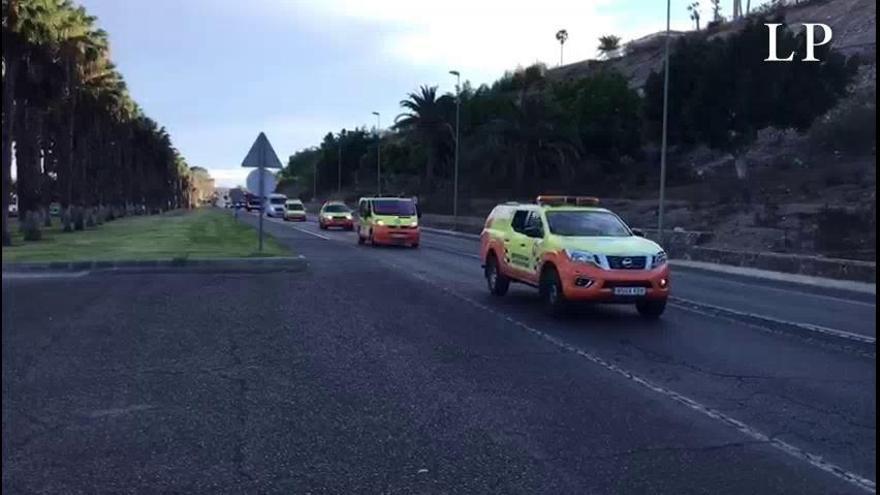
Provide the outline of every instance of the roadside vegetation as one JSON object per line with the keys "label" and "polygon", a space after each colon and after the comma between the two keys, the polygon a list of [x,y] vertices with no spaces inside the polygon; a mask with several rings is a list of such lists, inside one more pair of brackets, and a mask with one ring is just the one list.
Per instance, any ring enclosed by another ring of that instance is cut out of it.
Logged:
{"label": "roadside vegetation", "polygon": [[[628,79],[613,70],[598,70],[586,77],[560,80],[549,76],[546,66],[538,64],[506,74],[494,83],[475,88],[465,81],[461,89],[461,186],[466,196],[528,197],[540,191],[620,191],[624,185],[646,184],[655,177],[662,105],[662,73],[651,73],[642,91],[630,86]],[[709,32],[696,32],[675,41],[671,64],[669,140],[678,153],[700,146],[742,158],[763,128],[791,129],[803,134],[844,96],[858,68],[858,60],[848,59],[825,46],[816,53],[823,63],[766,64],[766,17],[752,17],[743,28],[725,37],[711,37]],[[382,131],[379,139],[373,129],[357,128],[328,133],[320,144],[294,154],[282,172],[283,184],[298,183],[304,196],[312,195],[316,169],[318,194],[335,191],[338,185],[337,167],[341,160],[343,189],[375,190],[376,147],[381,144],[383,190],[424,196],[426,207],[445,210],[454,167],[456,94],[439,92],[437,86],[426,85],[405,96],[400,102],[401,112],[390,129]],[[803,34],[782,30],[779,39],[780,53],[804,45]],[[617,49],[620,39],[610,35],[601,37],[600,48],[604,54]],[[693,174],[686,170],[671,171],[672,185],[694,181]],[[845,142],[842,132],[822,129],[826,141]]]}
{"label": "roadside vegetation", "polygon": [[[723,23],[677,36],[672,43],[670,86],[668,197],[685,202],[673,224],[688,229],[717,231],[719,242],[746,240],[741,216],[753,217],[765,205],[818,203],[817,208],[782,208],[799,212],[796,217],[783,215],[779,228],[756,224],[755,242],[738,248],[814,252],[827,235],[817,213],[823,202],[849,209],[858,208],[874,185],[873,154],[876,147],[873,61],[854,56],[846,57],[830,45],[818,47],[816,55],[822,63],[766,63],[767,37],[765,22],[785,22],[783,7],[775,6],[740,19],[735,26]],[[599,39],[600,60],[588,62],[579,72],[564,66],[556,70],[539,63],[507,73],[493,83],[476,87],[465,81],[461,87],[459,212],[483,216],[494,201],[530,198],[539,193],[575,193],[636,200],[656,198],[659,179],[663,78],[661,62],[638,83],[613,68],[626,66],[628,54],[616,55],[621,40],[611,34]],[[457,92],[441,92],[436,85],[423,85],[400,99],[401,112],[389,129],[354,128],[327,133],[321,143],[293,154],[282,172],[279,189],[287,194],[324,198],[342,192],[343,200],[376,190],[377,146],[381,146],[382,191],[419,196],[425,212],[451,213]],[[804,33],[781,29],[778,33],[779,54],[804,47]],[[656,223],[656,211],[639,206],[629,218],[645,228]],[[648,62],[641,51],[633,56],[634,64]],[[852,245],[852,252],[874,248]]]}
{"label": "roadside vegetation", "polygon": [[160,212],[189,205],[189,168],[173,145],[166,130],[146,115],[128,93],[125,81],[111,60],[108,34],[98,27],[96,18],[69,0],[2,0],[2,52],[3,62],[2,125],[3,245],[11,243],[8,207],[12,190],[11,171],[14,151],[19,216],[24,219],[16,228],[25,230],[21,238],[38,241],[41,229],[55,229],[49,209],[53,203],[60,205],[61,232],[77,231],[128,215]]}
{"label": "roadside vegetation", "polygon": [[23,242],[21,233],[13,231],[13,246],[2,247],[3,262],[24,262],[130,260],[162,260],[188,258],[211,258],[265,256],[279,256],[290,254],[271,237],[264,239],[263,253],[256,253],[257,241],[256,234],[253,228],[236,220],[227,212],[211,209],[176,210],[159,215],[126,217],[96,230],[91,228],[71,233],[64,233],[60,224],[44,229],[42,242]]}

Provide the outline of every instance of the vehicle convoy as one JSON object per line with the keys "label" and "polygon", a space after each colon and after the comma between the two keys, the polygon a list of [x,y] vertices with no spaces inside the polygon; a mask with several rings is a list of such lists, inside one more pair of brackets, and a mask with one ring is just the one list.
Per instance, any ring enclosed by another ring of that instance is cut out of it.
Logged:
{"label": "vehicle convoy", "polygon": [[641,315],[647,318],[658,318],[664,311],[670,288],[669,271],[666,254],[658,244],[643,237],[642,233],[629,227],[622,219],[609,210],[598,207],[599,200],[591,197],[539,196],[535,204],[507,203],[496,206],[488,216],[481,234],[481,259],[490,293],[499,296],[504,295],[513,281],[537,287],[550,314],[560,314],[570,301],[634,304]]}
{"label": "vehicle convoy", "polygon": [[287,197],[283,194],[273,193],[268,196],[266,200],[266,215],[269,217],[276,217],[280,218],[285,216]]}
{"label": "vehicle convoy", "polygon": [[301,200],[297,199],[286,199],[283,208],[283,217],[285,221],[306,221],[307,217],[305,208]]}
{"label": "vehicle convoy", "polygon": [[354,222],[351,209],[343,203],[338,201],[327,201],[321,208],[318,217],[319,228],[323,230],[333,227],[339,227],[348,230],[353,230],[354,226]]}
{"label": "vehicle convoy", "polygon": [[358,244],[363,244],[368,241],[373,245],[405,245],[415,248],[419,247],[420,233],[417,208],[414,201],[410,198],[388,197],[368,197],[359,199],[357,229]]}

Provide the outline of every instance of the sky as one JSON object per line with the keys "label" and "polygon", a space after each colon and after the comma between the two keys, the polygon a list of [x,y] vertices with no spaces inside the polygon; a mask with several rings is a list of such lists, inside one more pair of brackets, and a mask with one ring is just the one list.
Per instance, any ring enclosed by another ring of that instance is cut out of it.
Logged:
{"label": "sky", "polygon": [[[189,164],[207,168],[220,186],[230,187],[243,184],[248,170],[239,166],[258,133],[264,131],[284,164],[291,153],[318,144],[326,133],[348,128],[378,125],[374,111],[380,112],[379,126],[388,127],[400,112],[399,101],[422,85],[437,85],[441,91],[454,91],[455,78],[447,72],[457,70],[475,86],[497,80],[505,71],[541,61],[552,67],[559,63],[560,52],[554,33],[565,28],[570,36],[564,48],[564,63],[596,57],[597,37],[615,33],[625,41],[665,29],[666,0],[448,0],[441,2],[406,0],[78,0],[110,35],[112,58],[127,81],[131,94],[149,116],[168,129],[173,141]],[[672,0],[672,30],[692,28],[687,6],[692,0]],[[702,1],[702,20],[710,19],[709,0]],[[732,0],[722,2],[723,13],[730,14]]]}

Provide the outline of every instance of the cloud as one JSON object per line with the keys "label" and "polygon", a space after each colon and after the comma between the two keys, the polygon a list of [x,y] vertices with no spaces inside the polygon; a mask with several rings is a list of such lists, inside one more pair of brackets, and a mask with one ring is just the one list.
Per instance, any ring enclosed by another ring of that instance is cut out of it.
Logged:
{"label": "cloud", "polygon": [[[258,4],[277,15],[285,15],[300,22],[305,18],[312,18],[312,24],[327,29],[326,36],[345,36],[345,30],[338,27],[345,22],[362,25],[373,25],[381,38],[381,49],[386,56],[417,66],[456,68],[471,79],[484,80],[497,77],[506,70],[540,61],[556,66],[559,59],[559,45],[554,36],[559,29],[567,29],[570,35],[565,47],[565,61],[572,61],[595,57],[598,36],[609,33],[611,27],[626,25],[610,13],[602,13],[603,8],[611,4],[611,0],[546,0],[542,2],[530,2],[506,0],[449,0],[441,4],[403,0],[326,0],[319,2],[290,2],[283,0],[258,0]],[[615,33],[626,38],[644,33],[628,30],[622,33],[618,28]]]}

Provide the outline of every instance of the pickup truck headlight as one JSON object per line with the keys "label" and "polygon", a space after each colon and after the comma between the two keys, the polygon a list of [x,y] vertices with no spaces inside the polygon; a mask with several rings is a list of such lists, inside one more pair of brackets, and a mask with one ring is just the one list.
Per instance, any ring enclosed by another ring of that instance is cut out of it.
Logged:
{"label": "pickup truck headlight", "polygon": [[377,220],[376,223],[376,225],[380,226],[384,226],[385,224],[386,223],[382,220]]}
{"label": "pickup truck headlight", "polygon": [[664,251],[660,251],[652,257],[652,268],[656,268],[662,266],[667,263],[667,255]]}
{"label": "pickup truck headlight", "polygon": [[600,268],[602,267],[601,262],[598,255],[589,252],[577,250],[570,250],[566,249],[565,252],[567,256],[572,262],[593,265]]}

